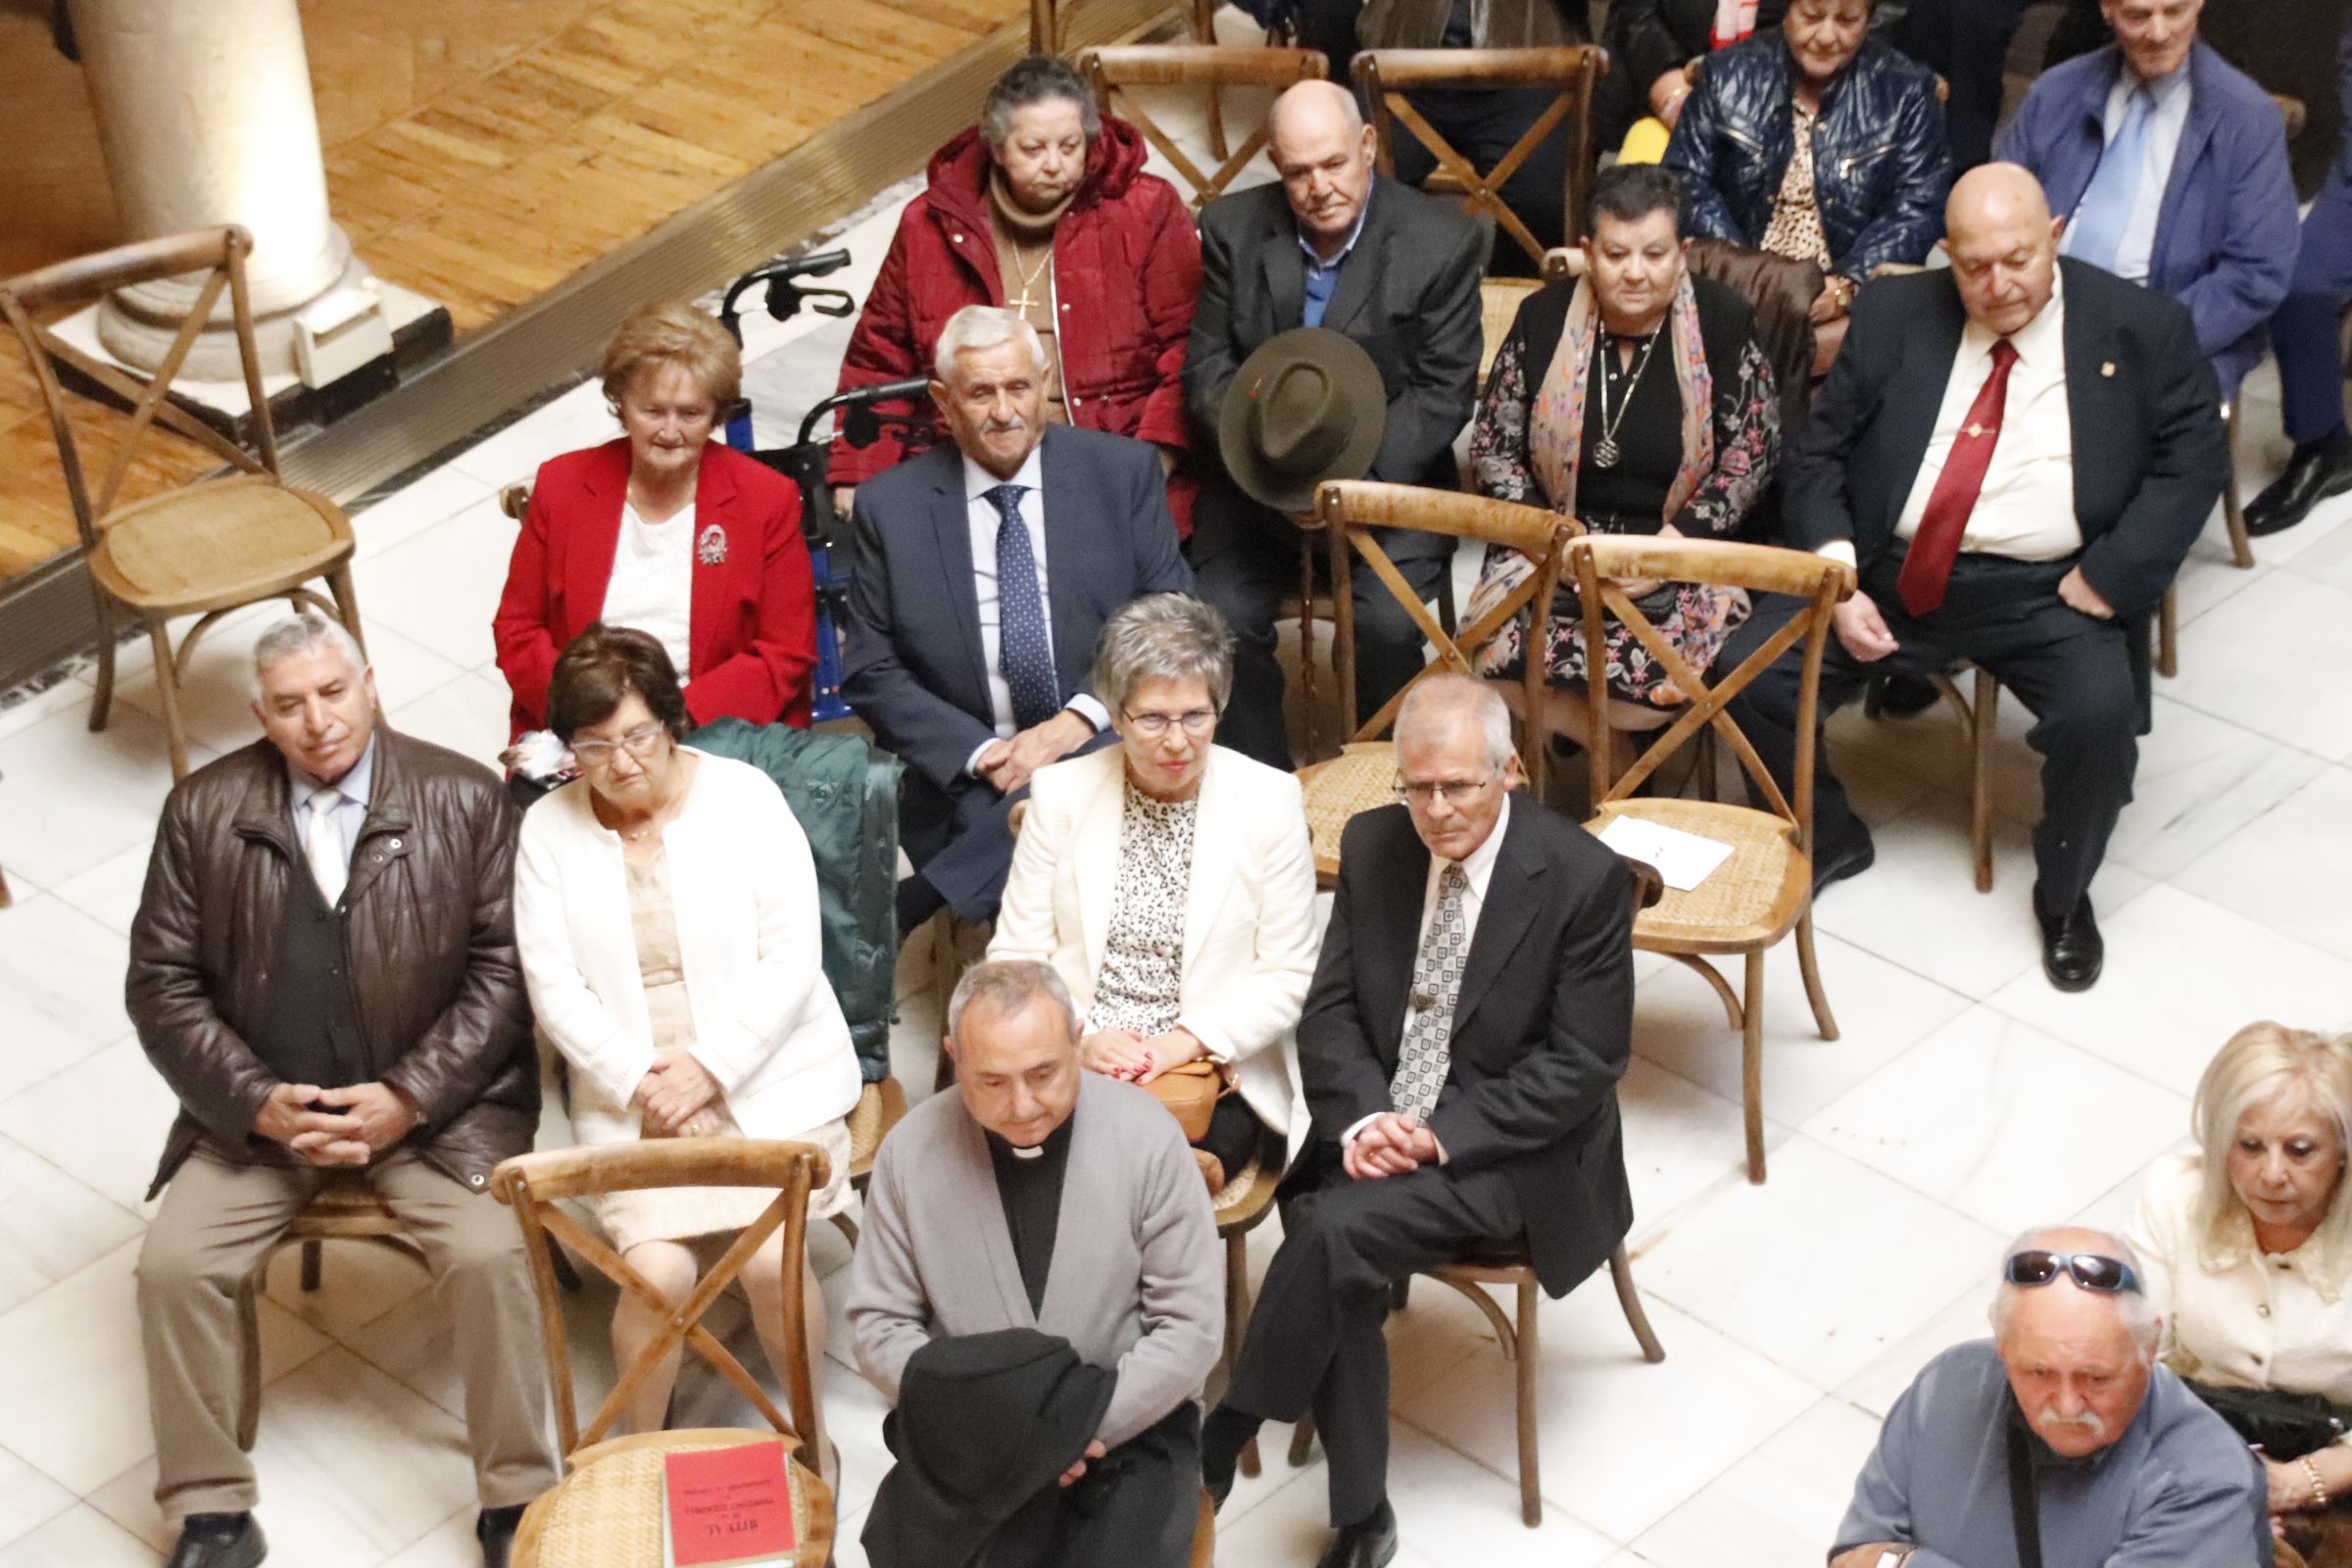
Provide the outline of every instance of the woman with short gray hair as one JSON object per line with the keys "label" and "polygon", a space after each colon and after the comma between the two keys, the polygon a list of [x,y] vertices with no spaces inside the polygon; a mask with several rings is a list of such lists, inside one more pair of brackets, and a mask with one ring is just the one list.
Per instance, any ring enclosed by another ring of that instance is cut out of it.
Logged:
{"label": "woman with short gray hair", "polygon": [[[1144,171],[1147,144],[1131,123],[1100,115],[1086,81],[1063,60],[1042,54],[1014,63],[987,92],[978,119],[932,156],[926,189],[907,206],[846,353],[839,391],[929,375],[947,323],[966,306],[1002,307],[1028,323],[1041,341],[1046,419],[1152,442],[1170,475],[1168,501],[1181,536],[1189,534],[1195,481],[1176,466],[1191,444],[1180,376],[1200,278],[1200,244],[1190,210],[1171,184]],[[917,397],[898,406],[916,417],[861,449],[836,442],[829,471],[837,510],[848,513],[857,484],[948,437],[946,423]]]}
{"label": "woman with short gray hair", "polygon": [[1292,1040],[1319,947],[1312,856],[1299,786],[1292,776],[1213,744],[1233,681],[1233,633],[1216,610],[1185,594],[1153,594],[1131,603],[1108,619],[1099,641],[1092,681],[1121,743],[1054,764],[1037,772],[988,957],[1044,960],[1064,982],[1082,1017],[1081,1060],[1089,1069],[1150,1090],[1183,1123],[1212,1193],[1256,1157],[1279,1170],[1302,1111]]}

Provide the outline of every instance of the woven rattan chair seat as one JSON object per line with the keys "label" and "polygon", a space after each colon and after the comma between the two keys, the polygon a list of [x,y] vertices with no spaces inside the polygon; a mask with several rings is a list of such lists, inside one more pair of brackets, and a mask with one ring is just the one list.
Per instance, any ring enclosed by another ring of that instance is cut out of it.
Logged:
{"label": "woven rattan chair seat", "polygon": [[1394,746],[1384,741],[1347,744],[1341,755],[1298,770],[1318,876],[1328,887],[1339,873],[1341,838],[1348,821],[1359,812],[1395,803],[1396,763]]}
{"label": "woven rattan chair seat", "polygon": [[1810,860],[1792,842],[1790,826],[1779,816],[1742,807],[1689,800],[1637,798],[1608,804],[1584,826],[1597,835],[1619,816],[1635,816],[1733,846],[1733,853],[1695,890],[1666,889],[1655,906],[1638,914],[1635,930],[1636,946],[1650,951],[1690,954],[1740,951],[1778,940],[1795,924],[1811,875]]}
{"label": "woven rattan chair seat", "polygon": [[1253,1156],[1241,1172],[1228,1178],[1225,1186],[1212,1200],[1212,1212],[1221,1237],[1248,1230],[1256,1224],[1270,1205],[1279,1183],[1280,1172],[1266,1164],[1262,1158]]}
{"label": "woven rattan chair seat", "polygon": [[879,1145],[887,1134],[906,1112],[904,1089],[893,1078],[862,1086],[859,1101],[848,1118],[852,1147],[852,1176],[860,1177],[870,1172]]}
{"label": "woven rattan chair seat", "polygon": [[[537,1568],[658,1568],[663,1560],[664,1458],[667,1453],[773,1442],[797,1448],[794,1439],[758,1430],[694,1429],[620,1440],[587,1448],[576,1457],[573,1471],[558,1488],[534,1502],[516,1544],[518,1565],[526,1543],[532,1547],[528,1561]],[[800,1466],[795,1452],[794,1524],[802,1563],[821,1563],[831,1544],[831,1502],[822,1482]]]}
{"label": "woven rattan chair seat", "polygon": [[325,496],[281,485],[264,476],[239,476],[166,494],[120,510],[110,517],[88,565],[103,587],[121,602],[139,610],[199,610],[242,603],[320,574],[350,554],[354,540],[348,521]]}

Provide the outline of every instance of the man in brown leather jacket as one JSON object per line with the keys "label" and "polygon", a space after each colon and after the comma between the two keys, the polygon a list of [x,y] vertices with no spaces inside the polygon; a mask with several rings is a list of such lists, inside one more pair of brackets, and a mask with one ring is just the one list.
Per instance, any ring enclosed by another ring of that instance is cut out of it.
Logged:
{"label": "man in brown leather jacket", "polygon": [[254,1472],[241,1441],[240,1297],[295,1214],[338,1170],[368,1184],[421,1248],[456,1335],[482,1512],[477,1527],[487,1568],[503,1568],[521,1506],[557,1481],[527,1265],[514,1219],[487,1192],[493,1165],[531,1147],[539,1104],[537,1066],[509,904],[518,815],[495,777],[477,764],[378,723],[371,673],[349,634],[308,612],[270,626],[256,647],[255,710],[267,737],[189,775],[166,803],[131,941],[126,1003],[146,1054],[182,1102],[155,1181],[166,1193],[137,1263],[138,1297],[159,1456],[158,1504],[182,1532],[168,1568],[250,1568],[264,1557]]}

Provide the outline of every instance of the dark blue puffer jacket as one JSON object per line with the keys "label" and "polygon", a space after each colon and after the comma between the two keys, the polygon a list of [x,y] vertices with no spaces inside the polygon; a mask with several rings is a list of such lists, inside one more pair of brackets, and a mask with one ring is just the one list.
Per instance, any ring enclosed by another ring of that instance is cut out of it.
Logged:
{"label": "dark blue puffer jacket", "polygon": [[[1921,264],[1943,231],[1943,208],[1952,176],[1943,114],[1933,72],[1872,39],[1829,84],[1815,135],[1815,192],[1834,273],[1863,282],[1884,263]],[[1784,37],[1777,32],[1755,36],[1707,58],[1663,160],[1688,188],[1687,234],[1753,246],[1762,240],[1793,148],[1792,65]]]}

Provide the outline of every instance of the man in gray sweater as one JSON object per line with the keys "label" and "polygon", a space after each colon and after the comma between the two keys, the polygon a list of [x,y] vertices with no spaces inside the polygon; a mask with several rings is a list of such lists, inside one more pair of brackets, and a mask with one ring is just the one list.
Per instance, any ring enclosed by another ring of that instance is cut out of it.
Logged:
{"label": "man in gray sweater", "polygon": [[[1076,1012],[1060,980],[1044,963],[1000,960],[968,969],[950,1000],[945,1046],[957,1064],[957,1093],[942,1093],[909,1113],[881,1148],[867,1192],[865,1225],[855,1258],[848,1314],[860,1369],[896,1404],[911,1362],[936,1340],[1022,1328],[1064,1339],[1083,1361],[1115,1374],[1115,1383],[1092,1441],[1054,1486],[1027,1499],[1001,1498],[1000,1514],[1019,1512],[1023,1536],[1052,1540],[1048,1562],[1179,1568],[1188,1560],[1200,1489],[1198,1396],[1220,1351],[1223,1324],[1221,1257],[1206,1191],[1177,1122],[1146,1091],[1081,1069]],[[924,1432],[890,1432],[901,1466],[921,1463]]]}

